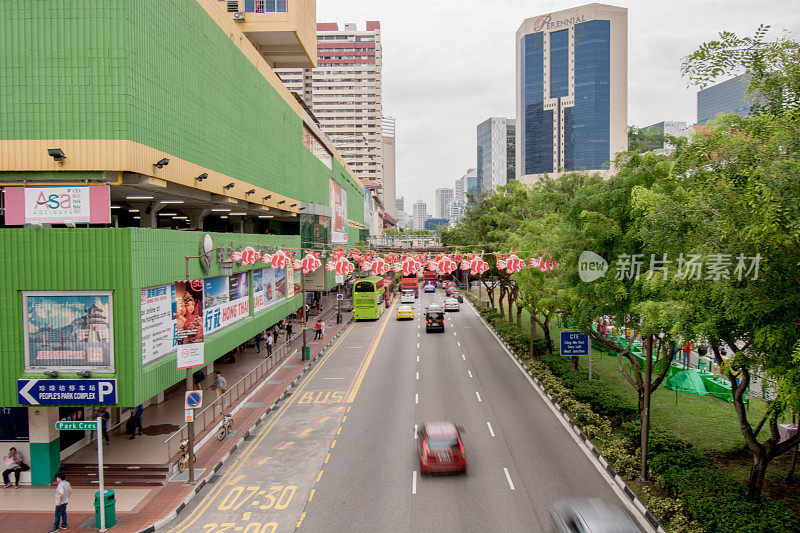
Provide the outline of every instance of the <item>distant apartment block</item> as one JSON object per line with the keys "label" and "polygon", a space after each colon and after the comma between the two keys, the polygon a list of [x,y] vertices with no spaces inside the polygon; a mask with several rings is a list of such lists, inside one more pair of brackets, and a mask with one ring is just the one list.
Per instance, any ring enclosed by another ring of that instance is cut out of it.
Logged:
{"label": "distant apartment block", "polygon": [[477,168],[478,186],[481,191],[493,191],[499,186],[505,185],[509,179],[514,179],[515,175],[514,164],[515,156],[509,156],[515,151],[515,124],[514,119],[499,117],[491,117],[477,126]]}

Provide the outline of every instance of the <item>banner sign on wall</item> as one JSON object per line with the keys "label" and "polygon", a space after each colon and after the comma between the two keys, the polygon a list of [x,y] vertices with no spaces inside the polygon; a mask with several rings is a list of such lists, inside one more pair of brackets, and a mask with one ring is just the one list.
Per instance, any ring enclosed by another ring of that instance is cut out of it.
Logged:
{"label": "banner sign on wall", "polygon": [[202,365],[204,356],[203,351],[204,347],[203,343],[205,334],[203,315],[205,306],[204,293],[204,280],[190,280],[175,282],[175,294],[177,307],[176,320],[176,334],[178,346],[177,353],[177,368],[179,369]]}
{"label": "banner sign on wall", "polygon": [[59,291],[43,292],[23,291],[25,368],[27,372],[52,368],[67,370],[93,369],[114,369],[113,345],[112,295],[110,291]]}
{"label": "banner sign on wall", "polygon": [[325,279],[326,271],[321,268],[314,271],[306,273],[302,273],[304,287],[306,291],[325,291]]}
{"label": "banner sign on wall", "polygon": [[331,178],[329,181],[329,204],[332,210],[331,231],[331,243],[348,243],[347,212],[347,198],[345,189]]}
{"label": "banner sign on wall", "polygon": [[142,364],[145,365],[158,359],[172,352],[177,347],[177,330],[176,319],[177,313],[175,284],[142,289],[140,294],[141,304],[141,329],[142,351]]}
{"label": "banner sign on wall", "polygon": [[[284,269],[275,269],[266,268],[253,270],[254,298],[254,312],[258,312],[263,310],[282,300],[285,295],[285,273]],[[276,277],[276,273],[280,273],[283,286],[280,291],[277,290]]]}
{"label": "banner sign on wall", "polygon": [[5,225],[20,225],[38,223],[44,224],[85,223],[106,224],[110,223],[110,187],[106,185],[54,187],[5,187]]}
{"label": "banner sign on wall", "polygon": [[203,312],[205,333],[210,334],[249,316],[249,292],[247,271],[228,277],[218,277],[205,279],[204,289],[205,307]]}

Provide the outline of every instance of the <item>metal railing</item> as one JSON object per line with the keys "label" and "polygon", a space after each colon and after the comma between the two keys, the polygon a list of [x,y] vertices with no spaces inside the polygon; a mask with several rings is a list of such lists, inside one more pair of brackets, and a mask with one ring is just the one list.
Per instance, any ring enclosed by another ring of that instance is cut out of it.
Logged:
{"label": "metal railing", "polygon": [[[232,385],[221,395],[194,417],[195,434],[201,434],[210,426],[216,425],[222,419],[222,415],[225,409],[231,409],[241,397],[246,395],[252,387],[302,347],[302,330],[293,335],[291,339],[273,350],[272,355],[261,361],[258,365]],[[173,458],[180,452],[180,442],[189,437],[186,423],[165,440],[166,463],[171,463]],[[336,307],[326,309],[317,317],[327,320],[336,318]],[[307,340],[313,340],[309,337],[310,331],[307,335]]]}

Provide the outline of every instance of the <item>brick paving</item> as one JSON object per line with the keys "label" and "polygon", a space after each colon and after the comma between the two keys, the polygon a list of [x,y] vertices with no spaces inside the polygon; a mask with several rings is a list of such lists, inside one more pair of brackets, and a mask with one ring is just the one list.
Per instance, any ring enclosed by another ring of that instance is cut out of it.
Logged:
{"label": "brick paving", "polygon": [[[179,507],[195,488],[182,481],[171,481],[162,486],[153,488],[131,511],[117,511],[117,524],[110,530],[119,533],[134,533],[144,530]],[[235,428],[244,430],[249,429],[271,404],[277,401],[283,392],[305,369],[309,362],[300,360],[302,355],[298,352],[287,359],[277,371],[247,402],[261,402],[264,408],[240,408],[234,415]],[[41,488],[23,487],[17,490],[7,488],[23,496],[23,503],[15,502],[13,512],[0,503],[0,521],[5,531],[33,532],[38,531],[48,532],[52,527],[54,512],[28,509],[24,505],[25,493],[38,498],[42,497]],[[234,438],[228,438],[221,442],[215,438],[210,439],[197,453],[197,469],[204,469],[203,478],[239,440],[242,431]],[[343,324],[336,324],[334,315],[333,323],[327,324],[324,342],[309,343],[312,361],[333,338],[349,324],[353,313],[343,313]],[[83,510],[71,511],[68,506],[69,531],[81,531],[94,530],[94,513]],[[91,527],[81,528],[81,524],[91,517]],[[52,501],[54,490],[48,489],[47,498]],[[307,340],[312,341],[313,333],[311,329]],[[41,509],[41,502],[37,503],[36,509]],[[81,507],[85,509],[86,505],[83,501]],[[332,308],[328,302],[326,309]],[[196,440],[203,438],[201,433]],[[119,492],[126,490],[114,488]]]}

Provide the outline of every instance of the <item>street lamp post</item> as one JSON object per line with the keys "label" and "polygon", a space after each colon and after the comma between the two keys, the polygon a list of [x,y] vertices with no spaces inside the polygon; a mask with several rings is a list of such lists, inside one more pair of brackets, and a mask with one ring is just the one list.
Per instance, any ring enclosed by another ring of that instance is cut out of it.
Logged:
{"label": "street lamp post", "polygon": [[[195,484],[194,473],[194,456],[193,452],[194,440],[194,425],[193,416],[191,420],[187,422],[187,448],[186,452],[188,455],[188,484]],[[185,280],[188,282],[190,278],[189,265],[189,259],[201,259],[205,258],[222,247],[209,250],[206,252],[197,256],[185,256],[186,266],[186,275]],[[220,264],[223,276],[229,276],[232,274],[233,262],[228,259],[220,262]],[[186,367],[186,392],[194,390],[192,367]]]}

